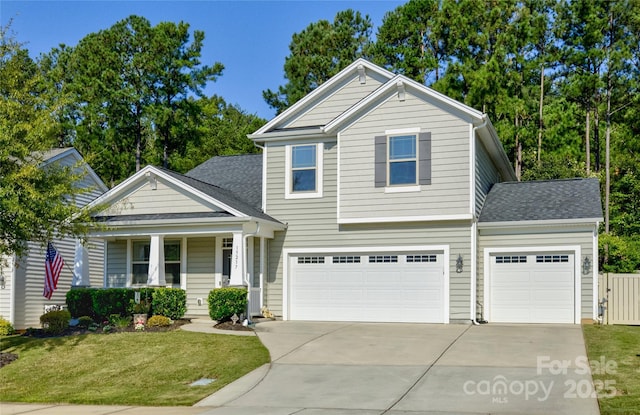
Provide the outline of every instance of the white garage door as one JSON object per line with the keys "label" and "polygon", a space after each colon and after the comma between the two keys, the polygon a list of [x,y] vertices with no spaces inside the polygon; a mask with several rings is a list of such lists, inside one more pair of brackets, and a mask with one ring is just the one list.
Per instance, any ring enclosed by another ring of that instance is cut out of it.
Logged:
{"label": "white garage door", "polygon": [[490,317],[490,322],[535,323],[574,323],[574,289],[574,255],[570,253],[545,253],[519,254],[510,253],[491,255],[490,300],[491,304]]}
{"label": "white garage door", "polygon": [[384,322],[418,322],[441,323],[445,321],[443,253],[418,253],[388,253],[320,255],[316,254],[293,256],[291,260],[290,285],[290,320]]}

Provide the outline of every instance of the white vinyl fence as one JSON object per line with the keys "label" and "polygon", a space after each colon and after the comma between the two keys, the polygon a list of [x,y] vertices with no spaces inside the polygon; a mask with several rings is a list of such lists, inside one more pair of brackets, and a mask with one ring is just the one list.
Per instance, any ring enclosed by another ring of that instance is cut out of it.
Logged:
{"label": "white vinyl fence", "polygon": [[[640,274],[620,274],[608,273],[599,275],[598,283],[599,289],[599,313],[604,308],[602,319],[603,324],[640,325]],[[606,299],[605,303],[602,299]]]}

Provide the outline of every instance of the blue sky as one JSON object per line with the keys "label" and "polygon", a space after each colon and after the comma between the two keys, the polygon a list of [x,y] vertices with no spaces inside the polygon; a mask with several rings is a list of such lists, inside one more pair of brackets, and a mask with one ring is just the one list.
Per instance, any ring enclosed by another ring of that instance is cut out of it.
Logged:
{"label": "blue sky", "polygon": [[205,91],[209,94],[217,94],[225,98],[227,102],[239,105],[245,111],[270,120],[275,113],[262,99],[262,90],[273,89],[284,83],[283,72],[284,59],[289,53],[288,47],[293,33],[299,32],[312,22],[322,19],[332,21],[337,12],[350,8],[370,16],[374,25],[374,35],[385,13],[394,9],[406,1],[382,0],[338,1],[308,1],[300,0],[278,1],[222,1],[216,0],[182,1],[175,0],[159,1],[51,1],[0,0],[0,25],[5,26],[12,20],[11,29],[18,41],[25,42],[33,58],[62,43],[73,46],[86,35],[108,27],[132,14],[143,16],[154,25],[162,21],[187,22],[191,28],[204,31],[205,37],[202,61],[206,63],[221,62],[225,67],[223,75]]}

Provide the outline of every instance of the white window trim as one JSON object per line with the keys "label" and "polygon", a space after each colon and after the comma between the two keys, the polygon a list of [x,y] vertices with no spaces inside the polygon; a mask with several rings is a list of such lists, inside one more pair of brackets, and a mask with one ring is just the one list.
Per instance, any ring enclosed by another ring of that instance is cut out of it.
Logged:
{"label": "white window trim", "polygon": [[292,162],[291,158],[292,148],[299,145],[310,145],[308,144],[298,144],[292,145],[290,144],[285,146],[285,199],[294,199],[317,198],[323,197],[323,157],[324,143],[316,143],[316,192],[293,192],[291,182],[291,172]]}
{"label": "white window trim", "polygon": [[396,186],[386,186],[384,190],[384,193],[399,193],[420,192],[421,190],[421,185],[400,185]]}
{"label": "white window trim", "polygon": [[[187,244],[187,238],[170,239],[165,239],[163,243],[170,242],[176,242],[180,244],[180,261],[164,261],[166,266],[167,263],[172,264],[180,264],[180,284],[171,284],[167,282],[166,286],[169,287],[186,289],[186,266]],[[145,261],[135,260],[133,257],[133,245],[137,242],[142,242],[150,244],[150,241],[146,239],[127,239],[127,262],[129,271],[126,286],[129,288],[133,287],[136,288],[145,287],[147,283],[133,283],[133,264],[146,264],[148,267],[149,261]]]}
{"label": "white window trim", "polygon": [[[393,190],[387,192],[387,189],[402,189],[397,191],[397,193],[411,191],[416,191],[414,190],[405,190],[408,188],[417,186],[420,192],[419,176],[420,178],[420,163],[419,159],[420,149],[420,144],[419,133],[409,132],[403,133],[387,134],[387,184],[385,187],[385,193],[394,193]],[[410,136],[412,135],[416,146],[416,150],[414,157],[394,160],[391,160],[391,139],[397,137]],[[397,163],[406,162],[408,161],[412,161],[416,164],[415,183],[391,184],[391,163]]]}

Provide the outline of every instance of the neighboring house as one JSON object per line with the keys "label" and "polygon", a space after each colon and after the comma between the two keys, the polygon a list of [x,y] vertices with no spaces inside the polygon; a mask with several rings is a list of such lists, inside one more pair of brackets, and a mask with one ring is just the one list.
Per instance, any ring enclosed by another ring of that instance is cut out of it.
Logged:
{"label": "neighboring house", "polygon": [[[89,252],[88,260],[90,276],[84,276],[84,280],[80,281],[74,277],[76,242],[75,238],[66,238],[52,241],[66,263],[61,272],[56,290],[50,301],[43,297],[45,268],[45,251],[38,243],[29,242],[27,253],[21,258],[13,256],[3,258],[5,266],[1,268],[0,289],[0,315],[10,321],[16,329],[25,329],[29,327],[40,327],[39,317],[45,312],[45,306],[56,305],[64,305],[66,294],[73,284],[102,286],[103,264],[103,241],[99,239],[89,239],[85,244]],[[43,156],[44,162],[42,168],[55,163],[65,166],[77,166],[86,172],[84,177],[77,185],[91,190],[78,196],[75,201],[78,206],[83,207],[106,191],[107,187],[74,148],[61,148],[45,152]]]}
{"label": "neighboring house", "polygon": [[597,180],[587,179],[518,183],[495,131],[486,115],[413,81],[359,59],[250,136],[263,151],[262,155],[216,157],[184,175],[148,166],[94,202],[109,206],[99,216],[110,228],[94,235],[106,239],[105,286],[174,285],[187,289],[189,315],[207,315],[206,296],[211,289],[225,284],[250,286],[250,309],[255,314],[265,305],[273,314],[287,320],[406,322],[445,323],[459,321],[579,323],[596,317],[596,291],[597,265],[597,227],[602,218]]}

